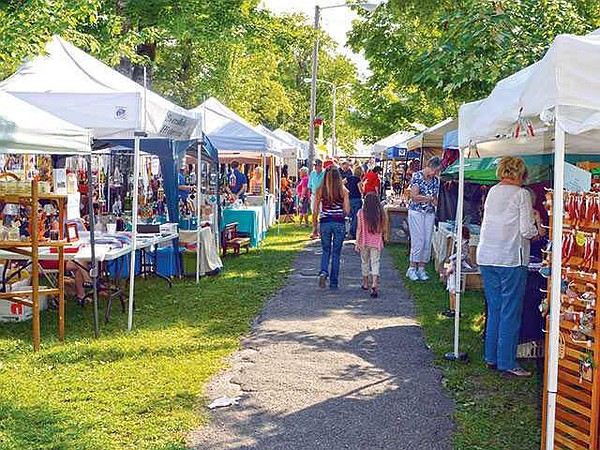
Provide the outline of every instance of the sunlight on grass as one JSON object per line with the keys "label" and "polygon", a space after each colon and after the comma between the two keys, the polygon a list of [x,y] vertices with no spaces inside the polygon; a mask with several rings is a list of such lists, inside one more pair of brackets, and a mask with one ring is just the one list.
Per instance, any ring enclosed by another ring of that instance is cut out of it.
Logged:
{"label": "sunlight on grass", "polygon": [[[472,362],[466,364],[446,361],[442,358],[445,353],[452,351],[453,341],[454,321],[439,315],[440,311],[448,308],[448,296],[444,285],[433,279],[427,282],[411,282],[404,278],[407,290],[414,296],[427,342],[434,354],[436,365],[442,370],[444,378],[442,382],[456,403],[456,419],[458,428],[454,436],[455,448],[459,450],[537,450],[540,446],[541,402],[541,381],[538,375],[530,380],[506,380],[496,372],[489,371],[483,364],[483,330],[477,325],[484,309],[483,292],[466,292],[461,301],[462,317],[461,322],[460,351],[467,352]],[[405,246],[390,246],[389,250],[402,274],[406,272],[408,264],[408,254]],[[536,369],[527,364],[528,369]]]}
{"label": "sunlight on grass", "polygon": [[207,380],[223,367],[224,358],[237,349],[241,337],[248,332],[251,320],[258,314],[265,301],[282,287],[296,252],[305,245],[307,231],[284,225],[278,234],[275,228],[261,246],[244,256],[224,258],[225,270],[221,276],[202,279],[199,287],[191,280],[177,281],[171,290],[162,280],[141,280],[136,283],[135,331],[126,333],[126,315],[115,305],[110,323],[102,328],[99,340],[92,337],[92,311],[90,307],[80,309],[69,303],[66,316],[66,342],[58,343],[55,313],[48,311],[42,315],[42,350],[34,354],[31,350],[31,324],[0,324],[0,448],[8,450],[37,449],[184,449],[186,433],[206,421],[205,402],[200,396]]}

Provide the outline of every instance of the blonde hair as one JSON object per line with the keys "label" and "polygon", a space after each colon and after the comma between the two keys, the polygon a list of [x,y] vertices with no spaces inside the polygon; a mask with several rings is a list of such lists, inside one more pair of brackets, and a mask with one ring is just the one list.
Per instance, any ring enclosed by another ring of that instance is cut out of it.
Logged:
{"label": "blonde hair", "polygon": [[523,159],[519,157],[514,157],[506,156],[501,159],[498,165],[496,173],[498,180],[509,179],[517,181],[524,181],[527,177],[528,172],[525,163]]}
{"label": "blonde hair", "polygon": [[358,165],[354,168],[353,172],[353,176],[360,178],[364,175],[364,172],[361,166],[359,165]]}

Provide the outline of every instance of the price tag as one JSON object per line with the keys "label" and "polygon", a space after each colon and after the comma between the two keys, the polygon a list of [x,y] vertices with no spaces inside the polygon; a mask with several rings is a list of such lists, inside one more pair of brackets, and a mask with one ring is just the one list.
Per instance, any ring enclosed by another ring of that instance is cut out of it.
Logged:
{"label": "price tag", "polygon": [[577,245],[581,247],[582,246],[584,245],[586,240],[585,237],[584,233],[580,232],[577,232],[576,235],[576,241]]}

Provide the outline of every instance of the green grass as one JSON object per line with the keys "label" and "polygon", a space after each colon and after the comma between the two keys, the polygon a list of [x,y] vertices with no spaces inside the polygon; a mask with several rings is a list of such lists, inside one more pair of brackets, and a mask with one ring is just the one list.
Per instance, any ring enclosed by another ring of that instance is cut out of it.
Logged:
{"label": "green grass", "polygon": [[[462,311],[460,341],[460,350],[468,353],[471,363],[449,362],[443,359],[443,355],[453,350],[454,321],[438,314],[448,307],[448,295],[443,284],[434,279],[427,282],[411,282],[405,278],[408,291],[414,296],[427,342],[434,354],[436,365],[443,371],[443,384],[456,402],[456,413],[457,429],[454,436],[455,448],[467,450],[536,450],[540,448],[541,400],[541,383],[537,375],[529,380],[508,380],[487,369],[483,362],[483,330],[476,324],[484,310],[483,294],[479,292],[468,292],[462,297],[461,306]],[[397,268],[404,274],[408,265],[408,254],[405,246],[391,246],[390,251],[395,260]],[[535,366],[525,365],[529,369],[535,370]],[[429,273],[435,273],[431,266]]]}
{"label": "green grass", "polygon": [[66,338],[64,344],[57,341],[56,312],[44,312],[42,318],[42,350],[32,353],[30,324],[0,324],[0,446],[1,450],[32,449],[184,449],[186,432],[206,422],[205,403],[202,393],[206,381],[224,366],[224,358],[239,347],[240,337],[249,331],[251,319],[258,314],[264,302],[282,286],[296,252],[303,246],[308,233],[294,226],[284,225],[279,232],[273,227],[262,247],[238,258],[226,257],[225,270],[219,277],[204,278],[198,287],[193,280],[176,282],[170,290],[162,280],[140,280],[136,284],[135,330],[129,334],[126,330],[126,316],[115,306],[110,323],[102,328],[99,340],[92,337],[92,307],[81,309],[69,302],[66,317]]}

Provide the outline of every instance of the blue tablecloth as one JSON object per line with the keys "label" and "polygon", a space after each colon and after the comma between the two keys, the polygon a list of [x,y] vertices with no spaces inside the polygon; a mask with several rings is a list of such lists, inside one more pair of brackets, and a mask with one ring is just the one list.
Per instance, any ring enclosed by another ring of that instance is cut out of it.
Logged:
{"label": "blue tablecloth", "polygon": [[256,247],[261,240],[266,236],[267,227],[265,221],[263,206],[248,206],[240,209],[223,209],[223,226],[236,222],[238,223],[238,232],[247,234],[251,240],[251,247]]}

